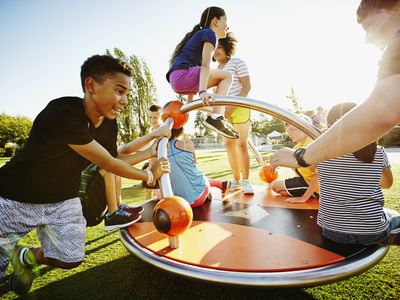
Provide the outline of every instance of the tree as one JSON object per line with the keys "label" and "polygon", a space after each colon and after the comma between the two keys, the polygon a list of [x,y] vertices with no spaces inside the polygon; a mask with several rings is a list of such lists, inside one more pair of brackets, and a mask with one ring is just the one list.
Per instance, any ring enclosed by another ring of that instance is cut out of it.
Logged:
{"label": "tree", "polygon": [[194,122],[194,125],[195,129],[198,129],[198,132],[196,134],[197,137],[212,136],[212,133],[213,131],[206,127],[205,127],[203,123],[205,119],[204,115],[201,111],[197,111],[196,114]]}
{"label": "tree", "polygon": [[19,116],[13,117],[9,115],[2,113],[0,116],[0,154],[4,153],[4,150],[7,143],[13,143],[20,147],[26,142],[29,135],[30,130],[32,126],[32,121],[27,117],[23,116]]}
{"label": "tree", "polygon": [[186,101],[186,98],[184,96],[177,94],[176,93],[177,100],[183,103],[187,102]]}
{"label": "tree", "polygon": [[260,134],[267,135],[273,131],[278,131],[276,132],[284,133],[286,130],[284,122],[281,120],[273,117],[271,118],[267,118],[264,114],[260,119],[253,122],[252,127],[252,131]]}
{"label": "tree", "polygon": [[126,143],[137,137],[147,134],[150,126],[149,124],[148,113],[149,106],[158,102],[156,88],[149,69],[145,61],[137,56],[136,55],[126,56],[123,51],[115,47],[112,55],[108,49],[106,54],[116,57],[130,66],[132,73],[132,91],[128,97],[128,103],[118,117],[117,120],[119,127],[121,141]]}
{"label": "tree", "polygon": [[285,97],[288,99],[292,102],[293,110],[294,108],[294,113],[298,114],[303,112],[303,108],[301,106],[299,99],[295,94],[294,88],[292,87],[291,86],[290,93],[288,96]]}

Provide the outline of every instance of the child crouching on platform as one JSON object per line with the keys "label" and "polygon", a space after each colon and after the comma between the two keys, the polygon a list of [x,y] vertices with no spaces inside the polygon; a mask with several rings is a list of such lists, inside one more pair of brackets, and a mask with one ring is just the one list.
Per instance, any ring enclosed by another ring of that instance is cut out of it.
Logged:
{"label": "child crouching on platform", "polygon": [[[297,176],[283,180],[274,181],[271,186],[273,190],[283,196],[289,196],[290,198],[285,199],[285,202],[292,203],[303,203],[308,201],[312,197],[318,198],[319,196],[318,178],[315,166],[311,166],[309,167],[301,167],[293,169]],[[289,124],[287,126],[287,132],[291,140],[296,143],[293,149],[296,150],[300,148],[305,147],[312,142],[312,139],[299,129]],[[311,121],[306,115],[301,115],[302,118],[311,123]]]}

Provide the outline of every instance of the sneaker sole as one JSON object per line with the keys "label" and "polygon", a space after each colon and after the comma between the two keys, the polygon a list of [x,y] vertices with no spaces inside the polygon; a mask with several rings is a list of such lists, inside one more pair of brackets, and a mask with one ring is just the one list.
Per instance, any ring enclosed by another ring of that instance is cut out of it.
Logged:
{"label": "sneaker sole", "polygon": [[391,231],[388,236],[388,245],[399,245],[400,247],[400,228],[399,228]]}
{"label": "sneaker sole", "polygon": [[239,187],[232,189],[232,188],[226,191],[229,192],[233,192],[241,190],[243,190],[243,187]]}
{"label": "sneaker sole", "polygon": [[107,226],[104,226],[103,230],[104,229],[106,231],[112,231],[120,228],[124,228],[129,226],[135,223],[141,219],[141,215],[138,215],[140,216],[136,219],[128,223],[123,224],[119,224]]}
{"label": "sneaker sole", "polygon": [[234,136],[228,135],[225,133],[219,130],[215,127],[212,126],[208,123],[204,121],[203,124],[206,127],[210,129],[227,138],[232,139],[238,139],[238,137],[234,135],[232,135]]}
{"label": "sneaker sole", "polygon": [[[141,206],[137,206],[139,207],[132,207],[131,206],[132,210],[137,209],[137,211],[130,212],[131,213],[135,214],[139,214],[143,212],[144,210],[145,209]],[[129,211],[130,210],[125,210],[124,208],[124,210],[129,212]]]}
{"label": "sneaker sole", "polygon": [[243,193],[246,195],[254,195],[254,191],[244,191]]}

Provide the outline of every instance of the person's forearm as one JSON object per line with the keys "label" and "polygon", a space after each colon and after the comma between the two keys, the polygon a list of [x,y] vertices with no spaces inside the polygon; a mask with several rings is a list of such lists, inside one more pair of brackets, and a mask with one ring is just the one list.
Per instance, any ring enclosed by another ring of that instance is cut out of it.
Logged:
{"label": "person's forearm", "polygon": [[148,177],[147,172],[130,166],[128,163],[120,159],[116,158],[115,158],[111,160],[110,160],[103,164],[104,163],[96,164],[101,168],[106,170],[106,171],[125,178],[138,180],[147,181]]}
{"label": "person's forearm", "polygon": [[108,151],[97,142],[94,140],[87,144],[79,145],[69,144],[69,147],[83,157],[97,165],[100,168],[106,171],[125,178],[141,180],[147,181],[148,177],[147,172],[132,167],[126,162],[120,159],[112,157]]}
{"label": "person's forearm", "polygon": [[354,152],[375,141],[390,130],[400,122],[400,75],[396,75],[380,81],[376,86],[373,92],[366,102],[357,107],[347,114],[334,125],[311,144],[310,144],[305,153],[304,159],[309,165],[340,156],[345,154]]}
{"label": "person's forearm", "polygon": [[117,158],[122,160],[126,162],[131,165],[134,165],[138,163],[151,158],[150,152],[147,150],[143,151],[140,151],[133,154],[118,154]]}
{"label": "person's forearm", "polygon": [[133,141],[132,141],[118,149],[118,153],[123,154],[128,154],[139,151],[140,149],[148,144],[155,138],[153,134],[151,133],[148,134],[137,139]]}
{"label": "person's forearm", "polygon": [[243,97],[247,97],[249,92],[251,88],[250,84],[246,84],[248,85],[243,85],[238,96]]}

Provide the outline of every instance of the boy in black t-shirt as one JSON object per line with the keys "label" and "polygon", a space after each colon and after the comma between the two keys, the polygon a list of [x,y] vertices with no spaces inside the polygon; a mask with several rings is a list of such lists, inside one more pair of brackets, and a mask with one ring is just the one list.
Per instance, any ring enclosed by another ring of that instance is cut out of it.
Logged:
{"label": "boy in black t-shirt", "polygon": [[[150,151],[132,155],[117,155],[117,124],[115,119],[121,110],[127,103],[127,97],[131,88],[130,78],[131,74],[129,67],[110,56],[95,55],[87,59],[81,69],[81,81],[84,92],[84,99],[76,97],[64,97],[51,101],[35,119],[26,146],[0,169],[0,279],[4,276],[9,260],[11,260],[14,272],[10,278],[11,287],[20,295],[29,292],[32,282],[32,269],[35,264],[45,264],[67,269],[76,267],[83,261],[84,255],[86,221],[83,216],[80,200],[78,196],[81,171],[91,162],[110,173],[132,179],[151,181],[160,177],[162,173],[169,171],[168,161],[162,159],[154,164],[150,170],[143,171],[130,166],[140,160],[150,159]],[[35,228],[42,247],[33,249],[16,245],[18,240]]]}
{"label": "boy in black t-shirt", "polygon": [[[362,0],[357,11],[358,22],[362,25],[366,33],[366,41],[375,45],[384,51],[379,65],[377,81],[372,92],[366,101],[349,112],[305,149],[299,148],[296,152],[288,148],[282,148],[271,156],[271,166],[304,167],[354,152],[379,139],[400,122],[400,0]],[[400,245],[400,228],[393,229],[385,243],[392,245]],[[400,215],[395,217],[400,219]]]}

